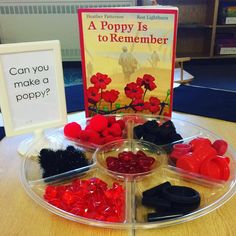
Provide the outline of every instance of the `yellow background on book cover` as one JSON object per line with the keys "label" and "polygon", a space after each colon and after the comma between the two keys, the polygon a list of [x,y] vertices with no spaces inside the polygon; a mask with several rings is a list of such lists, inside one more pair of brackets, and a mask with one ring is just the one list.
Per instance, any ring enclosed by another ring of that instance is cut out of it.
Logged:
{"label": "yellow background on book cover", "polygon": [[[125,97],[124,88],[128,82],[136,82],[137,77],[143,77],[144,74],[150,74],[155,77],[155,83],[158,87],[154,90],[149,92],[145,100],[152,96],[157,96],[162,102],[166,97],[167,91],[171,88],[172,84],[171,78],[173,57],[174,56],[173,47],[175,20],[175,14],[149,13],[145,13],[103,12],[87,12],[82,14],[82,20],[84,44],[84,52],[86,72],[86,76],[87,88],[93,86],[90,81],[90,76],[99,72],[108,75],[113,81],[107,86],[107,90],[115,89],[120,91],[119,99],[118,101],[122,106],[128,103],[129,98]],[[123,73],[122,66],[118,62],[124,48],[137,60],[137,67],[128,80]],[[167,38],[167,44],[149,43],[119,42],[115,42],[117,38],[113,38],[113,42],[111,42],[112,34],[116,33],[118,38],[119,36],[148,37],[152,36],[158,38]],[[128,24],[133,25],[132,30],[130,29],[123,30],[121,28],[115,31],[114,26],[115,24],[122,25]],[[158,56],[158,60],[153,59],[152,55],[155,50]],[[142,27],[138,25],[146,25],[147,29],[146,31],[140,30]],[[169,113],[168,106],[166,112]]]}

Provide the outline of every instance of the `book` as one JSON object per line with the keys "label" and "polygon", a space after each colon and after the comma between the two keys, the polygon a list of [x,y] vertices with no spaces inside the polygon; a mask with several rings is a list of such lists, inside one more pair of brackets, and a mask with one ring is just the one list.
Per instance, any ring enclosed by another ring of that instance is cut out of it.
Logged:
{"label": "book", "polygon": [[219,4],[218,22],[220,24],[236,24],[236,3],[232,1],[221,1]]}
{"label": "book", "polygon": [[175,61],[176,39],[178,11],[177,7],[167,7],[159,6],[122,8],[96,8],[78,9],[78,16],[80,40],[81,57],[84,93],[85,112],[87,117],[99,113],[99,114],[138,113],[171,116],[172,111],[173,93],[173,82]]}

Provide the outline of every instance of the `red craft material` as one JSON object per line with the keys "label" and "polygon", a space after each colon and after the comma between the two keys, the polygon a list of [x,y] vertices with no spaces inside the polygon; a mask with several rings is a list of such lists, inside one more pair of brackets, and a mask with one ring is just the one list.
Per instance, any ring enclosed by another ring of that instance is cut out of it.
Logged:
{"label": "red craft material", "polygon": [[226,153],[228,146],[227,142],[223,140],[217,140],[215,141],[214,141],[212,145],[215,150],[216,150],[218,155],[222,156]]}
{"label": "red craft material", "polygon": [[77,123],[76,122],[72,122],[67,124],[66,124],[64,128],[64,135],[69,138],[78,138],[80,134],[81,130],[81,126]]}
{"label": "red craft material", "polygon": [[116,120],[116,116],[105,116],[98,114],[97,114],[89,120],[89,121],[83,131],[80,126],[80,125],[75,122],[70,123],[65,126],[64,128],[64,132],[65,136],[74,139],[80,139],[81,141],[98,145],[102,145],[115,140],[122,139],[122,130],[124,130],[125,126],[125,121],[123,120]]}
{"label": "red craft material", "polygon": [[196,150],[195,149],[197,146],[198,148],[202,146],[211,146],[211,141],[209,139],[201,137],[198,137],[196,138],[189,142],[191,143],[188,143],[192,146],[192,150]]}
{"label": "red craft material", "polygon": [[119,152],[118,157],[109,156],[106,160],[108,170],[114,171],[120,173],[133,174],[146,172],[151,170],[151,166],[155,163],[155,159],[152,157],[147,156],[144,152],[140,151],[139,150],[136,154],[131,151],[124,151],[120,153]]}
{"label": "red craft material", "polygon": [[69,212],[73,214],[87,218],[111,222],[124,222],[125,193],[123,188],[119,183],[114,183],[110,189],[105,182],[98,178],[90,178],[92,179],[85,180],[75,179],[72,183],[67,185],[53,186],[50,185],[46,187],[44,196],[45,200],[56,207]]}
{"label": "red craft material", "polygon": [[189,153],[191,150],[191,145],[189,144],[184,144],[180,143],[178,144],[174,144],[173,146],[173,150],[171,154],[170,155],[171,159],[174,161],[178,160],[177,159],[185,154]]}
{"label": "red craft material", "polygon": [[106,118],[108,122],[108,127],[109,127],[116,122],[116,117],[114,116],[107,116]]}
{"label": "red craft material", "polygon": [[[230,159],[227,157],[221,157],[226,153],[228,145],[224,140],[216,140],[212,145],[210,140],[206,138],[199,137],[194,139],[188,144],[177,144],[173,146],[173,150],[169,157],[176,162],[176,167],[183,169],[187,171],[203,175],[209,177],[213,179],[223,180],[225,181],[229,179],[230,175],[230,170],[229,165]],[[181,152],[181,147],[186,147],[183,145],[190,145],[191,149],[187,153]]]}
{"label": "red craft material", "polygon": [[196,158],[201,162],[203,161],[207,158],[212,158],[217,156],[217,152],[216,151],[212,146],[204,144],[205,145],[202,145],[196,146],[193,152],[193,156],[194,154]]}
{"label": "red craft material", "polygon": [[176,166],[177,167],[187,171],[197,173],[199,172],[200,164],[199,160],[192,154],[194,153],[188,153],[184,155],[177,159]]}
{"label": "red craft material", "polygon": [[108,127],[108,133],[114,137],[120,137],[122,135],[122,131],[120,126],[119,123],[114,123],[114,125],[113,123],[109,129]]}
{"label": "red craft material", "polygon": [[82,130],[80,134],[80,138],[82,141],[89,142],[97,144],[99,144],[100,140],[100,136],[99,133],[91,129],[86,129],[88,130]]}
{"label": "red craft material", "polygon": [[91,118],[90,123],[91,130],[92,128],[94,131],[101,132],[108,127],[108,122],[107,118],[99,114],[95,115],[95,116]]}
{"label": "red craft material", "polygon": [[229,159],[228,158],[216,157],[214,158],[209,158],[205,160],[202,164],[200,169],[200,173],[211,178],[223,180],[227,181],[230,175],[230,171],[228,163]]}
{"label": "red craft material", "polygon": [[125,126],[125,121],[123,120],[118,120],[116,121],[120,126],[121,130],[124,130]]}

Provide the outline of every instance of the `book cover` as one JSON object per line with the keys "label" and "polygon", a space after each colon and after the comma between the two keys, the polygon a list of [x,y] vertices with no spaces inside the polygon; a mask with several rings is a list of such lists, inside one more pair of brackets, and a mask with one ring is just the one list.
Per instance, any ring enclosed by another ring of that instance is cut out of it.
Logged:
{"label": "book cover", "polygon": [[177,22],[178,10],[174,7],[168,7],[154,6],[152,7],[122,8],[114,8],[78,9],[78,15],[83,81],[84,93],[85,111],[87,117],[96,114],[139,113],[171,116],[173,95],[173,84],[175,57]]}

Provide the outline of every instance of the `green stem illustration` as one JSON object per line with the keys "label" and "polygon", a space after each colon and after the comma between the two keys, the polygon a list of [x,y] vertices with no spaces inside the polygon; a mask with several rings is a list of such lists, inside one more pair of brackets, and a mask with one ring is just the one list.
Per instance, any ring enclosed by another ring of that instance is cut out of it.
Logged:
{"label": "green stem illustration", "polygon": [[148,89],[146,89],[143,95],[143,101],[144,101],[147,90]]}

